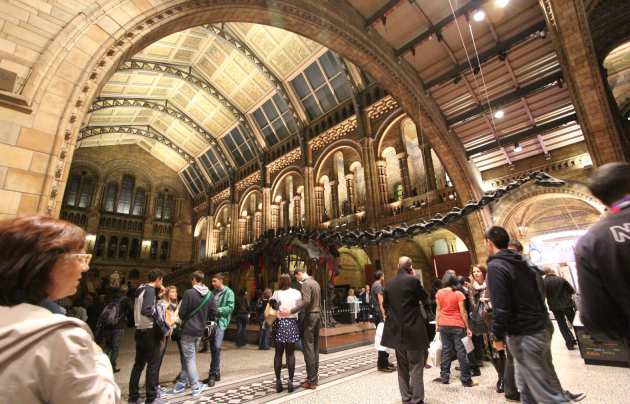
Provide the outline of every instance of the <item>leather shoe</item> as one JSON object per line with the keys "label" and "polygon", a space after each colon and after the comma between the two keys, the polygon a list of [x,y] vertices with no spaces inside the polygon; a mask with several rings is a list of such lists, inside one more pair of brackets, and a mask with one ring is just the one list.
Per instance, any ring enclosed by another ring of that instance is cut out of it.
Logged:
{"label": "leather shoe", "polygon": [[305,383],[302,383],[301,387],[305,389],[315,389],[317,388],[317,384],[312,384],[308,382],[303,382]]}
{"label": "leather shoe", "polygon": [[385,368],[378,368],[376,369],[380,372],[389,373],[394,372],[395,369],[389,368],[391,367],[387,367]]}
{"label": "leather shoe", "polygon": [[505,395],[506,401],[511,402],[520,402],[520,393],[517,393],[513,395]]}

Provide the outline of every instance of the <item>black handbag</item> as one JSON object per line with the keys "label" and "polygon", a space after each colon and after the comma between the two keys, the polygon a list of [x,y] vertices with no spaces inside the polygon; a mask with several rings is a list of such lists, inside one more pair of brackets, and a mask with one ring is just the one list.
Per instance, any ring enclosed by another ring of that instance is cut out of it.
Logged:
{"label": "black handbag", "polygon": [[184,325],[187,320],[191,318],[206,305],[209,301],[211,297],[211,293],[207,293],[202,302],[186,317],[188,318],[183,319],[180,325],[174,328],[171,335],[171,339],[176,342],[181,341],[181,335]]}

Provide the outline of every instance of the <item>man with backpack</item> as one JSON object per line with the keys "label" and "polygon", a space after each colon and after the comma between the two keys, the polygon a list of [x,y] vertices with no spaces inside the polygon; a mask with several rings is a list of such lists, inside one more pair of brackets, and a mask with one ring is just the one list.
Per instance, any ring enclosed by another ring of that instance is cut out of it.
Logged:
{"label": "man with backpack", "polygon": [[117,359],[122,338],[128,321],[127,317],[127,313],[131,311],[131,306],[126,296],[122,295],[121,291],[117,289],[112,292],[112,300],[106,305],[97,322],[97,339],[101,339],[104,353],[109,357],[114,373],[121,371],[117,366]]}
{"label": "man with backpack", "polygon": [[197,345],[203,335],[208,321],[214,318],[214,302],[208,288],[203,283],[205,277],[203,271],[195,271],[192,275],[191,282],[193,287],[185,291],[179,310],[179,316],[182,322],[180,326],[181,331],[180,336],[180,341],[182,360],[182,370],[172,391],[173,394],[178,394],[184,391],[187,384],[191,386],[193,398],[197,396],[206,388],[205,384],[199,382],[196,360]]}
{"label": "man with backpack", "polygon": [[161,318],[157,306],[157,297],[162,287],[163,273],[159,270],[151,270],[148,275],[148,283],[142,285],[136,289],[134,310],[136,351],[134,364],[132,370],[129,383],[129,396],[128,403],[139,403],[139,380],[145,366],[147,367],[146,382],[146,404],[155,404],[164,402],[158,398],[159,369],[161,358],[161,341],[166,331],[164,327],[168,328],[165,323],[165,319]]}

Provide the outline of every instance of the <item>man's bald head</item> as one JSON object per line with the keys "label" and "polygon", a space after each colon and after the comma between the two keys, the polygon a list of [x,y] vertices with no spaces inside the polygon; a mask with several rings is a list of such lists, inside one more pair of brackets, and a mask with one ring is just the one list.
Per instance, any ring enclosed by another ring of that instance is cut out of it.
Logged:
{"label": "man's bald head", "polygon": [[404,256],[403,256],[399,258],[399,269],[403,269],[408,272],[411,272],[412,268],[412,262],[411,258]]}

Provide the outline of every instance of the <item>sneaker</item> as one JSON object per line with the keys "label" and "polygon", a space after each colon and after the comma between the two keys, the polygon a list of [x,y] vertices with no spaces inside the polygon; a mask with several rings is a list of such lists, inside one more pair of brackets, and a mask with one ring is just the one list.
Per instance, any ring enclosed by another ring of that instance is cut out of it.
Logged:
{"label": "sneaker", "polygon": [[438,377],[432,380],[434,381],[432,382],[444,384],[448,384],[450,383],[449,380],[444,380],[440,377]]}
{"label": "sneaker", "polygon": [[566,395],[574,402],[578,402],[581,401],[586,398],[586,394],[584,393],[575,393],[575,394],[568,391],[565,391]]}
{"label": "sneaker", "polygon": [[481,376],[481,374],[480,369],[476,368],[472,370],[471,369],[471,373],[473,377],[477,377]]}
{"label": "sneaker", "polygon": [[196,397],[200,395],[206,388],[207,387],[206,385],[202,383],[198,383],[197,386],[192,389],[192,397]]}
{"label": "sneaker", "polygon": [[465,387],[472,387],[480,385],[478,384],[480,383],[476,380],[472,380],[468,382],[464,383],[463,381],[462,384]]}
{"label": "sneaker", "polygon": [[169,394],[178,394],[182,393],[185,389],[186,388],[186,384],[185,383],[177,382],[173,388],[169,391]]}

